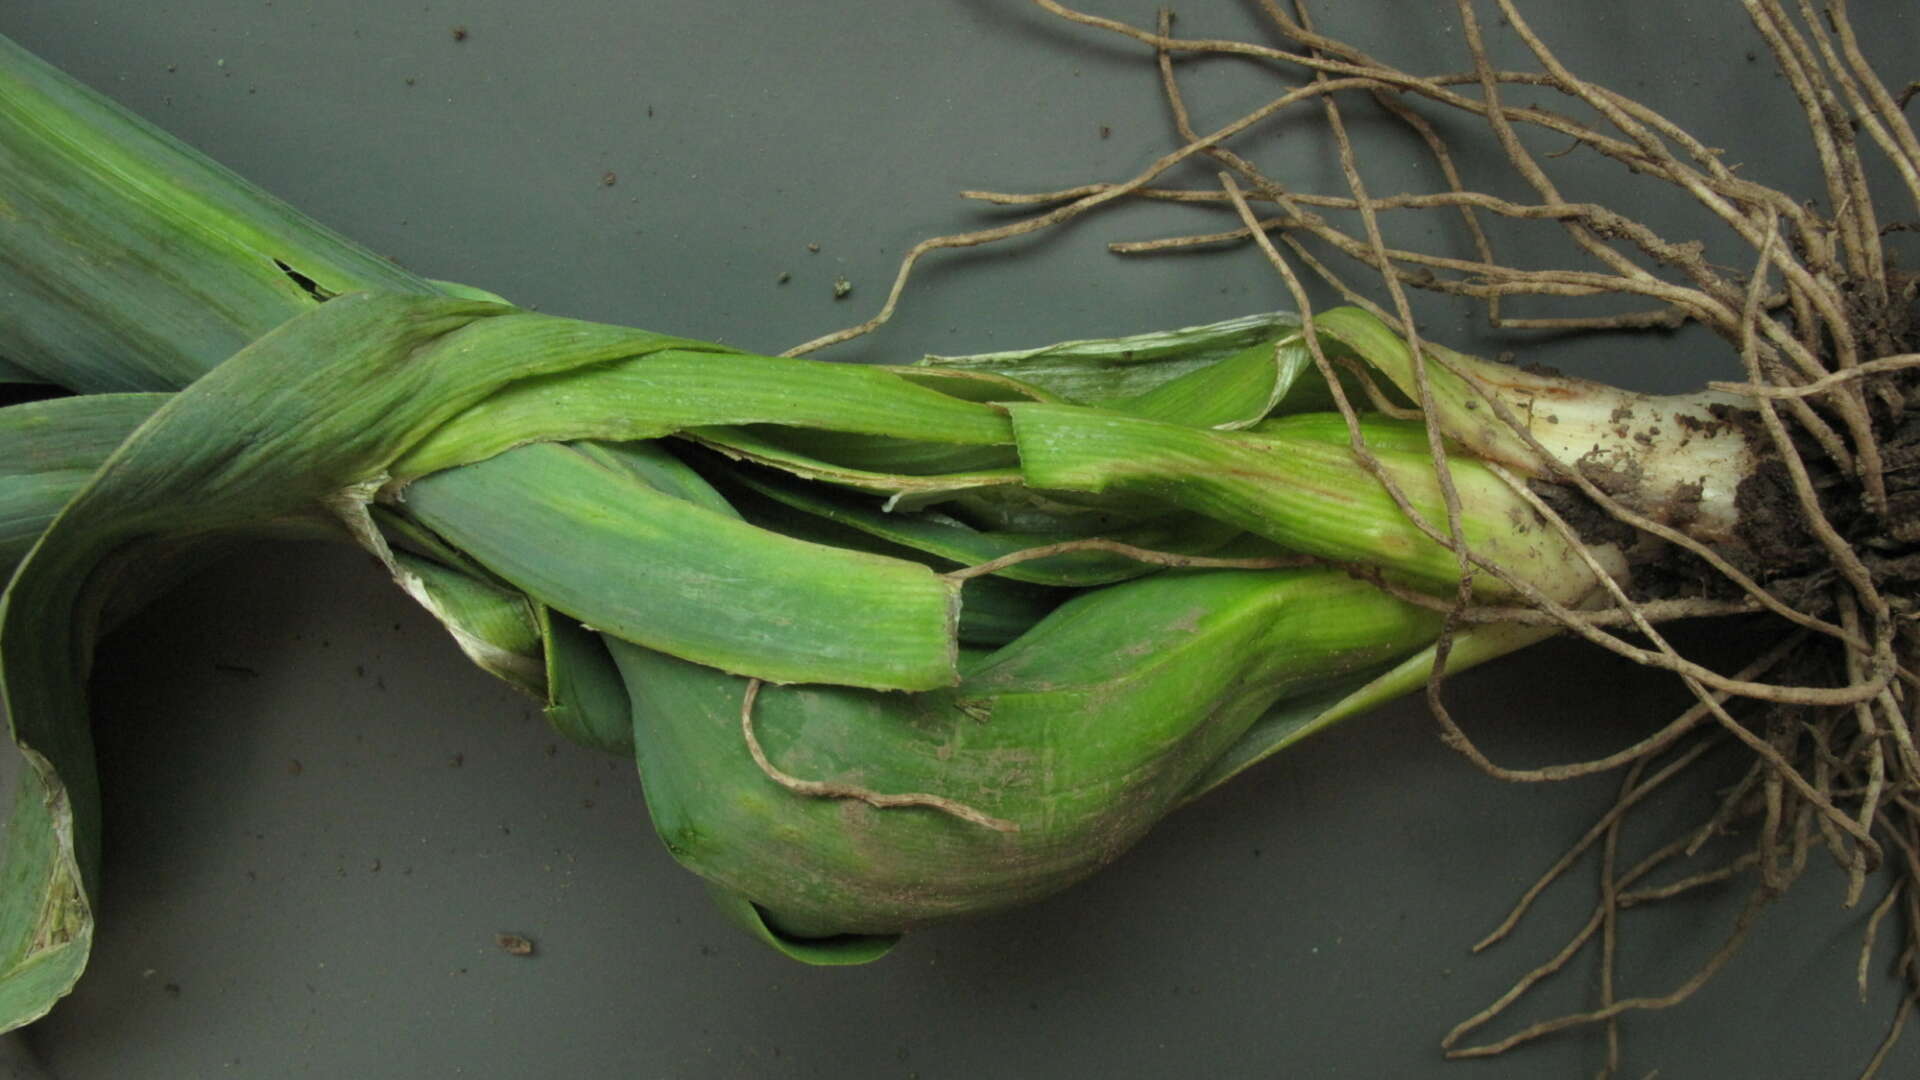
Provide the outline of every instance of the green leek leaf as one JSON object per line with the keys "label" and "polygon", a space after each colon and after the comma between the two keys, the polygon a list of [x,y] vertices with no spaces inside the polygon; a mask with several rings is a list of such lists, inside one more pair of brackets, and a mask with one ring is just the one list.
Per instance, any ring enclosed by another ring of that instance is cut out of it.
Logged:
{"label": "green leek leaf", "polygon": [[406,509],[457,547],[531,596],[603,632],[717,668],[782,682],[827,682],[887,689],[926,689],[955,682],[953,638],[959,587],[918,564],[794,540],[669,495],[561,445],[535,444],[417,481],[407,489]]}
{"label": "green leek leaf", "polygon": [[1213,365],[1253,346],[1268,343],[1299,327],[1296,315],[1273,313],[1248,316],[1211,324],[1111,338],[1068,341],[1037,348],[962,356],[927,356],[920,362],[928,367],[1007,376],[1072,402],[1093,403],[1138,396],[1189,372]]}

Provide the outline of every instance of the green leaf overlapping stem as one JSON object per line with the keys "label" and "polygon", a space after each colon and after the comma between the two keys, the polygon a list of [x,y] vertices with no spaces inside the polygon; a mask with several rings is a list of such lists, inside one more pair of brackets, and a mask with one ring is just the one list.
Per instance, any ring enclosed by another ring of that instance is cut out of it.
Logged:
{"label": "green leaf overlapping stem", "polygon": [[[617,374],[619,360],[684,353],[688,343],[647,333],[544,316],[489,302],[418,296],[353,294],[331,300],[291,319],[156,408],[71,497],[19,566],[0,604],[0,693],[42,790],[25,828],[49,815],[58,844],[20,846],[7,873],[33,885],[9,895],[18,933],[0,947],[11,971],[43,970],[58,951],[77,977],[85,936],[49,929],[84,924],[85,899],[98,877],[98,803],[84,693],[94,640],[117,606],[193,548],[236,531],[328,530],[330,511],[359,524],[361,537],[381,549],[363,503],[402,455],[457,416],[515,381],[566,370]],[[808,678],[867,686],[917,688],[953,682],[957,585],[917,564],[803,544],[673,499],[677,513],[704,513],[743,539],[733,546],[697,545],[683,529],[637,537],[627,527],[619,553],[565,564],[533,583],[538,603],[564,602],[572,617],[620,622],[622,605],[595,575],[613,560],[637,569],[692,561],[729,594],[695,597],[696,615],[662,637],[656,622],[633,632],[651,644],[730,665],[728,669],[776,679]],[[772,583],[804,589],[783,563],[806,551],[823,581],[847,582],[846,605],[791,605],[787,622],[753,620]],[[415,574],[424,592],[444,598],[439,612],[480,637],[517,632],[513,620],[444,601],[451,589],[474,601],[475,588],[443,573],[431,584]],[[537,469],[569,451],[537,447],[500,457],[492,470],[458,470],[423,491],[423,503],[460,503],[460,485],[483,487],[518,457]],[[764,632],[722,658],[691,641],[724,612],[744,626],[778,626],[796,646],[783,654]],[[470,498],[435,516],[452,533],[463,518],[494,518],[498,506]],[[581,454],[573,476],[618,485],[635,475]],[[129,421],[154,403],[144,398],[108,401],[100,424]],[[52,1000],[31,993],[5,1012],[18,1024],[43,1011]],[[39,417],[93,406],[60,404],[9,414],[27,432]],[[874,626],[888,628],[895,651],[849,648]],[[554,435],[600,434],[608,420],[591,414]],[[74,470],[48,467],[39,494],[56,493]],[[619,498],[647,498],[647,484],[624,483]],[[65,463],[56,440],[42,457],[54,467]],[[734,422],[748,416],[720,413],[681,418]],[[580,515],[605,519],[605,509],[581,503]],[[778,419],[748,402],[754,420]],[[659,423],[619,416],[620,425]],[[931,394],[896,379],[912,395]]]}
{"label": "green leaf overlapping stem", "polygon": [[[1258,432],[1213,431],[1083,407],[1010,405],[1026,483],[1043,489],[1144,494],[1268,538],[1287,548],[1342,562],[1385,568],[1388,574],[1425,590],[1443,592],[1459,581],[1458,558],[1403,517],[1385,489],[1364,471],[1347,448],[1328,441],[1325,429],[1294,432],[1279,424]],[[1528,504],[1499,478],[1469,460],[1451,464],[1452,480],[1467,509],[1461,525],[1467,546],[1566,602],[1582,598],[1597,585],[1572,544],[1548,530]],[[1390,449],[1374,451],[1378,460],[1427,521],[1445,521],[1440,489],[1427,454]],[[1499,595],[1503,585],[1480,577],[1475,586],[1482,595]],[[1387,425],[1386,439],[1406,438],[1402,427]]]}
{"label": "green leaf overlapping stem", "polygon": [[[1002,652],[961,663],[960,582],[926,565],[1075,532],[1088,518],[1169,528],[1150,508],[1165,503],[1221,523],[1197,532],[1217,545],[1244,531],[1314,552],[1314,536],[1364,533],[1365,509],[1331,517],[1326,498],[1366,487],[1323,423],[1270,421],[1242,434],[1038,399],[997,406],[941,396],[896,373],[751,357],[675,338],[542,316],[483,301],[353,293],[290,320],[169,400],[104,398],[101,431],[153,411],[75,494],[22,564],[0,606],[0,690],[30,758],[61,844],[22,850],[13,870],[34,877],[40,915],[11,942],[23,1021],[47,1004],[24,974],[62,964],[75,977],[85,949],[85,897],[97,874],[97,802],[82,690],[93,640],[124,590],[194,545],[233,530],[324,529],[341,513],[489,670],[549,696],[557,727],[599,747],[633,750],[652,780],[664,836],[690,866],[759,907],[773,936],[862,934],[848,949],[866,956],[869,936],[1027,900],[1064,886],[1110,859],[1230,758],[1241,767],[1312,726],[1254,727],[1276,699],[1326,691],[1348,704],[1386,685],[1371,674],[1432,639],[1438,617],[1331,571],[1166,574],[1010,613]],[[903,438],[902,411],[932,443],[1007,447],[1034,491],[1021,519],[1056,522],[1054,530],[998,538],[937,514],[905,514],[890,528],[881,509],[802,490],[777,504],[870,541],[827,546],[754,526],[680,460],[643,446],[572,440],[643,438],[745,423],[833,433],[839,447],[883,452]],[[790,700],[815,701],[805,763],[881,785],[915,784],[1014,824],[1012,841],[927,808],[859,818],[878,841],[806,835],[781,861],[751,841],[777,816],[788,840],[846,821],[845,802],[881,789],[785,792],[764,769],[735,775],[737,797],[701,807],[673,801],[690,744],[744,753],[737,730],[664,695],[678,677],[740,687],[749,676],[812,687],[768,692],[765,714],[777,756]],[[1205,418],[1285,395],[1284,383],[1246,378],[1245,351],[1141,394],[1164,416],[1175,399]],[[1331,553],[1415,577],[1444,552],[1420,537]],[[1173,477],[1109,504],[1061,505],[1043,489],[1100,491],[1117,462],[1125,475]],[[1262,451],[1268,474],[1225,495],[1190,483],[1218,472],[1207,460]],[[710,392],[737,363],[782,386],[779,394]],[[627,682],[623,695],[581,620],[602,631]],[[398,501],[380,512],[398,552],[383,539],[365,501],[379,489]],[[516,418],[510,439],[465,418],[490,411]],[[1076,423],[1121,431],[1120,443],[1057,434]],[[654,362],[693,388],[670,394],[645,376]],[[45,475],[72,481],[70,463],[50,450]],[[1048,768],[1034,781],[1007,762],[1045,758]],[[847,951],[794,945],[796,956],[846,959]],[[1390,449],[1410,434],[1385,423],[1379,441]],[[885,733],[920,733],[903,749]],[[836,406],[857,379],[859,401]]]}
{"label": "green leaf overlapping stem", "polygon": [[[637,756],[659,832],[754,935],[809,963],[871,960],[899,929],[1015,904],[1065,886],[1119,853],[1164,812],[1310,731],[1419,683],[1439,617],[1330,569],[1175,571],[1110,550],[1063,550],[974,578],[949,571],[1038,547],[1098,538],[1182,556],[1297,553],[1365,564],[1425,588],[1450,587],[1453,555],[1410,528],[1344,449],[1344,423],[1275,415],[1324,406],[1329,396],[1293,319],[1283,316],[883,370],[756,356],[705,343],[520,311],[481,290],[421,279],[348,243],[5,42],[0,49],[0,380],[51,382],[84,396],[0,410],[0,558],[17,567],[0,605],[0,689],[25,769],[11,812],[0,911],[0,1028],[31,1022],[68,989],[84,964],[99,873],[99,803],[86,716],[86,679],[97,634],[229,535],[349,535],[374,551],[484,669],[545,698],[555,729],[592,746]],[[1571,591],[1564,552],[1465,468],[1469,541]],[[1431,467],[1405,426],[1368,419],[1363,433],[1423,508],[1432,502]],[[1537,637],[1478,630],[1453,667]],[[649,441],[671,436],[711,450],[680,455]],[[1336,340],[1363,357],[1373,345],[1351,332]]]}
{"label": "green leaf overlapping stem", "polygon": [[[924,357],[920,369],[930,374],[960,374],[1016,380],[1034,399],[1098,403],[1144,398],[1158,388],[1191,373],[1211,369],[1250,349],[1267,348],[1299,327],[1298,317],[1285,313],[1261,313],[1212,324],[1108,338],[1067,341],[1036,348],[967,355]],[[1291,359],[1266,381],[1286,385],[1309,365]]]}
{"label": "green leaf overlapping stem", "polygon": [[571,371],[517,381],[460,413],[396,462],[392,472],[397,482],[491,456],[513,446],[568,437],[622,441],[654,438],[688,429],[728,425],[768,424],[905,440],[917,444],[1011,447],[1012,434],[1005,415],[984,404],[964,401],[915,385],[891,372],[875,368],[746,354],[700,343],[661,340],[585,378]]}
{"label": "green leaf overlapping stem", "polygon": [[[61,957],[75,976],[86,944],[84,903],[97,871],[97,809],[83,691],[92,642],[122,591],[195,545],[231,530],[325,529],[341,513],[490,671],[549,696],[557,727],[599,747],[636,750],[670,846],[692,867],[763,912],[770,936],[862,934],[846,948],[866,956],[871,936],[1035,898],[1092,872],[1232,758],[1240,768],[1311,726],[1254,727],[1276,699],[1334,691],[1348,704],[1386,685],[1370,676],[1432,639],[1438,617],[1331,571],[1168,573],[1010,612],[1000,653],[958,655],[960,582],[926,565],[1023,543],[935,514],[906,514],[889,530],[879,509],[804,491],[776,503],[822,527],[864,522],[863,543],[824,545],[754,525],[681,460],[646,445],[570,441],[659,435],[740,422],[898,441],[898,412],[867,407],[890,393],[933,440],[949,446],[1008,438],[1024,469],[1061,470],[1046,421],[1132,424],[1150,437],[1118,448],[1093,441],[1074,469],[1105,456],[1150,471],[1297,429],[1288,453],[1357,480],[1323,423],[1275,421],[1239,434],[1032,399],[999,407],[939,396],[894,373],[748,358],[786,388],[778,395],[633,392],[649,362],[695,384],[742,358],[729,350],[467,300],[351,294],[294,318],[172,398],[104,398],[101,426],[139,424],[79,490],[27,556],[0,606],[0,688],[50,807],[72,815],[63,844],[23,851],[13,869],[36,874],[42,916],[10,943],[22,978]],[[687,753],[745,753],[738,730],[663,694],[690,679],[739,688],[749,676],[811,687],[768,692],[764,713],[774,754],[794,765],[787,702],[813,701],[804,763],[861,779],[828,797],[784,790],[749,757],[728,799],[694,806],[673,773],[696,767]],[[900,783],[983,804],[1016,840],[927,808],[859,817],[875,840],[809,834],[847,821],[846,802]],[[1299,529],[1327,510],[1311,500],[1235,515],[1209,496],[1187,508],[1225,519],[1209,544],[1246,530],[1311,549]],[[1182,499],[1152,487],[1147,498],[1066,508],[1037,491],[1026,520],[1138,520],[1165,529],[1143,506]],[[461,417],[492,402],[537,400],[540,421],[520,421],[510,447]],[[1413,571],[1432,555],[1412,540],[1374,552],[1341,552]],[[774,831],[792,841],[784,863],[746,838],[763,833],[770,815],[794,818]],[[1269,400],[1278,384],[1246,381],[1230,357],[1216,384]],[[1217,408],[1195,372],[1172,381],[1203,415]],[[380,538],[365,501],[378,488],[397,501],[379,513],[399,551]],[[627,683],[624,694],[582,620],[601,630]],[[444,466],[403,486],[392,475],[406,461]],[[855,370],[865,398],[845,410],[832,404]],[[49,477],[75,473],[56,448],[42,457]],[[848,951],[793,945],[796,956],[845,960]],[[1065,473],[1033,486],[1100,488]],[[1411,436],[1388,423],[1378,430],[1386,447]],[[25,988],[20,1020],[46,1004]],[[1037,779],[1008,763],[1047,761]],[[1300,487],[1280,468],[1266,482]],[[568,398],[601,403],[575,413]]]}
{"label": "green leaf overlapping stem", "polygon": [[559,445],[539,443],[460,470],[422,479],[407,490],[408,510],[505,581],[548,604],[622,640],[665,649],[696,662],[781,682],[826,682],[884,689],[924,690],[953,683],[959,585],[916,563],[793,539],[681,500]]}
{"label": "green leaf overlapping stem", "polygon": [[[634,700],[634,741],[653,824],[677,859],[710,880],[757,903],[778,930],[805,937],[889,933],[1029,902],[1075,882],[1126,850],[1277,700],[1334,686],[1430,642],[1441,617],[1333,570],[1167,572],[1080,594],[1000,651],[970,656],[958,686],[907,696],[820,685],[765,688],[745,718],[776,769],[832,789],[836,797],[811,797],[773,784],[741,735],[748,680],[617,641],[610,642]],[[928,804],[874,808],[862,798],[928,792],[1009,824],[991,829]]]}
{"label": "green leaf overlapping stem", "polygon": [[[1144,516],[1113,509],[1075,508],[1053,518],[1053,528],[1008,529],[978,528],[961,519],[966,508],[948,505],[918,513],[889,512],[870,499],[822,485],[802,483],[768,470],[737,470],[728,476],[734,483],[781,506],[864,535],[880,543],[933,556],[958,566],[979,564],[1062,541],[1102,537],[1149,550],[1199,556],[1217,552],[1244,533],[1241,527],[1195,514],[1168,513],[1163,509]],[[1084,549],[1013,563],[998,575],[1014,581],[1066,588],[1091,587],[1152,573],[1156,567],[1111,551]],[[847,547],[860,542],[842,536],[838,542]]]}

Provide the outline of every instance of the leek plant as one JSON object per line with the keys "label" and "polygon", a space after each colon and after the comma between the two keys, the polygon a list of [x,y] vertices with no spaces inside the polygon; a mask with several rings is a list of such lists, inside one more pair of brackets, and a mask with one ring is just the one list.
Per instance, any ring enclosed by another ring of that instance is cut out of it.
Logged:
{"label": "leek plant", "polygon": [[[1327,724],[1568,628],[1669,665],[1714,713],[1772,669],[1725,677],[1666,651],[1651,622],[1666,615],[1777,613],[1848,648],[1841,685],[1794,682],[1774,698],[1791,708],[1854,711],[1884,788],[1910,782],[1909,709],[1897,700],[1910,646],[1888,603],[1797,610],[1775,594],[1821,575],[1774,561],[1778,497],[1808,483],[1775,434],[1774,396],[1801,408],[1809,440],[1845,459],[1822,479],[1860,480],[1867,504],[1837,548],[1876,547],[1860,596],[1898,586],[1904,487],[1864,466],[1907,401],[1904,324],[1838,374],[1762,386],[1766,272],[1781,241],[1767,230],[1740,331],[1755,384],[1659,398],[1487,363],[1420,340],[1404,313],[1358,306],[893,367],[840,366],[541,314],[470,286],[422,279],[340,238],[7,43],[0,43],[0,376],[70,394],[0,410],[0,560],[12,574],[0,606],[0,690],[25,769],[11,812],[0,918],[0,1026],[36,1020],[79,978],[91,940],[102,825],[87,722],[86,682],[97,637],[236,536],[317,535],[360,544],[441,621],[475,663],[539,698],[558,732],[637,763],[656,832],[750,934],[799,960],[829,965],[874,960],[905,930],[1030,902],[1078,881],[1121,854],[1165,814]],[[1872,804],[1856,810],[1785,763],[1775,730],[1726,719],[1725,731],[1755,744],[1769,819],[1818,826],[1850,868],[1880,856]],[[1881,395],[1828,421],[1803,403],[1814,384]],[[1266,237],[1231,177],[1218,198]],[[1350,54],[1282,20],[1316,56]],[[1698,714],[1645,750],[1664,753],[1700,722]],[[1826,542],[1817,499],[1802,552]],[[1614,638],[1608,625],[1638,626],[1652,648]],[[1767,357],[1806,343],[1780,330]],[[1373,260],[1399,281],[1376,233]]]}
{"label": "leek plant", "polygon": [[[1313,353],[1403,361],[1405,351],[1365,313],[1329,314],[1311,343],[1294,319],[1263,317],[1151,336],[890,369],[777,357],[524,311],[471,288],[418,279],[338,238],[9,45],[0,102],[10,249],[0,288],[16,299],[0,347],[20,374],[76,394],[8,408],[7,551],[16,564],[0,612],[5,699],[30,782],[14,803],[7,1023],[40,1016],[77,976],[88,947],[100,828],[84,693],[94,639],[224,537],[335,534],[375,553],[481,666],[541,697],[560,732],[636,760],[660,836],[758,936],[797,957],[822,964],[871,960],[905,929],[1027,902],[1071,884],[1121,853],[1167,811],[1314,728],[1421,683],[1443,615],[1409,598],[1451,587],[1456,557],[1412,526],[1347,451],[1347,427],[1308,410],[1345,391],[1321,378]],[[1453,468],[1467,544],[1519,576],[1479,590],[1507,598],[1515,584],[1575,604],[1597,585],[1581,544],[1551,532],[1521,491],[1464,455]],[[1359,427],[1401,494],[1432,519],[1445,514],[1418,424],[1371,416]],[[1542,634],[1498,625],[1456,645],[1456,661],[1499,654]]]}

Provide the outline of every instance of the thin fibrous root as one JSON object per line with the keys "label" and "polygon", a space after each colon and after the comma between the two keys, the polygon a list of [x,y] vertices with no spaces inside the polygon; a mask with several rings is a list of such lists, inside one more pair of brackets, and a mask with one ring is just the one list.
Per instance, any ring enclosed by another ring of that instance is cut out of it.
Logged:
{"label": "thin fibrous root", "polygon": [[1494,1056],[1527,1042],[1561,1031],[1602,1022],[1630,1011],[1669,1008],[1689,998],[1711,979],[1737,951],[1749,933],[1761,910],[1773,894],[1763,887],[1753,891],[1728,937],[1702,965],[1700,969],[1667,994],[1654,997],[1636,997],[1617,1000],[1599,1009],[1565,1015],[1536,1023],[1503,1039],[1488,1043],[1447,1049],[1445,1054],[1452,1059]]}
{"label": "thin fibrous root", "polygon": [[[1701,739],[1679,757],[1665,766],[1650,779],[1627,787],[1609,810],[1590,827],[1587,833],[1529,887],[1498,926],[1472,947],[1472,952],[1481,952],[1507,937],[1539,896],[1569,869],[1637,803],[1698,760],[1724,736]],[[1636,754],[1636,763],[1651,761],[1652,752]]]}
{"label": "thin fibrous root", "polygon": [[1018,823],[990,815],[948,797],[926,793],[881,793],[855,785],[800,779],[781,770],[770,761],[756,736],[753,723],[753,709],[762,681],[756,678],[748,681],[741,708],[742,734],[752,758],[763,773],[786,790],[803,796],[834,799],[855,799],[881,809],[919,807],[934,809],[975,825],[998,832],[1009,833],[1020,831]]}
{"label": "thin fibrous root", "polygon": [[1809,383],[1795,386],[1782,386],[1761,383],[1712,381],[1707,384],[1710,389],[1756,397],[1780,399],[1801,398],[1827,393],[1844,384],[1872,376],[1920,366],[1920,354],[1900,354],[1863,362],[1853,367],[1830,373]]}
{"label": "thin fibrous root", "polygon": [[1899,1041],[1905,1026],[1913,1011],[1916,1001],[1911,995],[1903,997],[1888,1031],[1878,1048],[1861,1075],[1861,1080],[1873,1080]]}
{"label": "thin fibrous root", "polygon": [[1907,883],[1903,880],[1897,880],[1888,889],[1883,899],[1876,906],[1870,916],[1863,934],[1857,963],[1856,980],[1859,998],[1863,1002],[1867,999],[1869,987],[1868,980],[1872,951],[1880,924],[1896,903]]}
{"label": "thin fibrous root", "polygon": [[1251,557],[1243,558],[1215,557],[1158,551],[1104,538],[1088,538],[1043,545],[1012,552],[984,562],[945,572],[942,576],[950,580],[963,581],[995,573],[1008,567],[1032,560],[1086,551],[1098,551],[1121,555],[1139,562],[1171,568],[1247,569],[1291,569],[1319,564],[1323,561],[1310,556]]}

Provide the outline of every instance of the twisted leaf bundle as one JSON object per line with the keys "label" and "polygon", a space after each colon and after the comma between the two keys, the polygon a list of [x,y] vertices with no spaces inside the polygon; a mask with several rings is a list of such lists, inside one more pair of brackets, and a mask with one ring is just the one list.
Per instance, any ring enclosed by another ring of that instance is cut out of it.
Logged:
{"label": "twisted leaf bundle", "polygon": [[[6,180],[4,353],[16,376],[75,393],[0,411],[8,449],[0,503],[12,580],[0,609],[6,704],[32,783],[15,802],[1,1002],[12,1025],[42,1013],[78,974],[87,949],[101,833],[84,694],[93,642],[114,620],[236,535],[336,535],[372,549],[482,667],[541,697],[559,731],[637,761],[659,835],[757,933],[796,956],[825,963],[869,959],[907,928],[1030,902],[1078,880],[1121,853],[1169,810],[1312,727],[1418,684],[1442,616],[1384,591],[1354,568],[1427,590],[1451,585],[1454,556],[1409,526],[1346,452],[1347,428],[1322,412],[1329,394],[1295,321],[1277,315],[1138,338],[886,369],[758,356],[714,345],[524,311],[475,290],[418,279],[338,238],[8,45],[0,133]],[[1367,438],[1431,514],[1439,503],[1418,425],[1372,417]],[[1510,550],[1523,501],[1465,459],[1456,480],[1474,490],[1473,543]],[[1528,541],[1529,572],[1575,599],[1592,585],[1565,544]],[[1327,349],[1369,348],[1367,316],[1322,321]],[[1493,652],[1535,635],[1489,636]]]}

